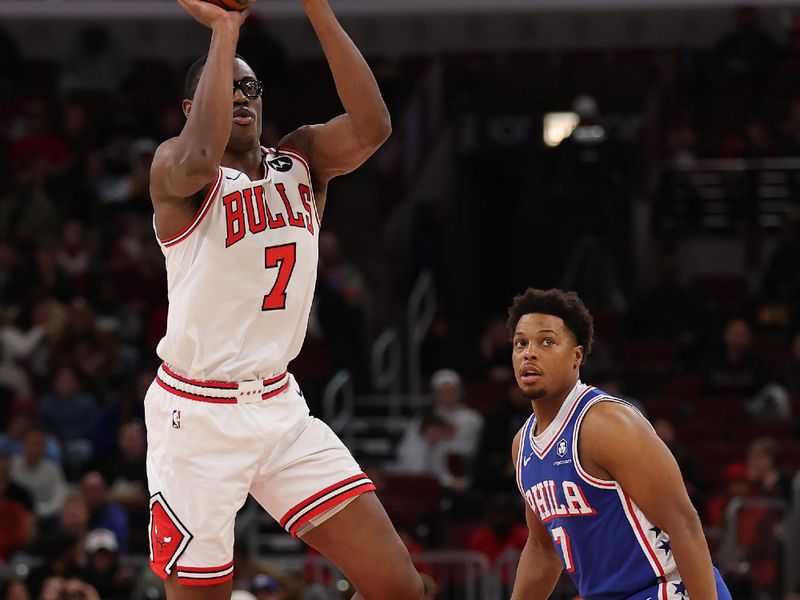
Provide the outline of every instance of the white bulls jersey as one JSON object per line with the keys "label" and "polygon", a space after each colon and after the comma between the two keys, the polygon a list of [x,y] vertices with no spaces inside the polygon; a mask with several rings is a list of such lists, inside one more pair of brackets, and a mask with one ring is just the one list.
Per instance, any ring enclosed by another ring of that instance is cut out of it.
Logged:
{"label": "white bulls jersey", "polygon": [[166,260],[169,304],[167,331],[157,348],[158,355],[173,370],[185,376],[204,381],[243,381],[266,378],[284,371],[298,353],[304,340],[317,274],[319,221],[311,184],[309,166],[302,156],[290,150],[264,149],[264,178],[254,181],[238,170],[223,167],[192,221],[178,235],[158,240]]}

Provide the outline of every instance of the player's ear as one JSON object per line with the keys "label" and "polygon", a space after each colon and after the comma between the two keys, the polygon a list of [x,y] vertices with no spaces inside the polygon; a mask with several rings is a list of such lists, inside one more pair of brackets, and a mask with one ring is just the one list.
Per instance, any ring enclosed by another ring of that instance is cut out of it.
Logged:
{"label": "player's ear", "polygon": [[575,346],[574,350],[575,354],[575,358],[573,366],[573,369],[578,369],[583,362],[584,354],[584,350],[583,346]]}
{"label": "player's ear", "polygon": [[189,115],[191,110],[192,104],[192,100],[188,99],[184,99],[182,103],[182,109],[184,114],[187,119]]}

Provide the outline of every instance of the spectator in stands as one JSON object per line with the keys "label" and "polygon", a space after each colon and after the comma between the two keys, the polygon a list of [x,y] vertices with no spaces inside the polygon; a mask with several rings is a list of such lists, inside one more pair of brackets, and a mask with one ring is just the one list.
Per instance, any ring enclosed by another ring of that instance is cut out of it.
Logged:
{"label": "spectator in stands", "polygon": [[24,506],[29,512],[33,513],[35,508],[33,497],[27,489],[14,482],[11,478],[11,455],[0,446],[0,477],[4,477],[6,481],[5,496],[18,502]]}
{"label": "spectator in stands", "polygon": [[450,471],[448,467],[447,457],[444,444],[453,434],[452,426],[432,410],[426,410],[421,417],[411,422],[405,432],[398,446],[397,453],[397,460],[390,470],[401,474],[430,475],[438,479],[444,487],[454,487],[459,490],[467,487],[467,482],[462,478],[455,477]]}
{"label": "spectator in stands", "polygon": [[89,532],[89,511],[85,500],[80,492],[73,492],[67,497],[62,506],[60,512],[58,525],[56,529],[67,533],[75,537],[78,541],[79,546],[83,547],[84,541]]}
{"label": "spectator in stands", "polygon": [[111,500],[107,483],[101,474],[96,471],[90,471],[81,478],[80,485],[80,492],[85,500],[90,515],[89,524],[91,529],[109,529],[115,534],[120,551],[123,555],[128,552],[129,534],[129,518],[124,508],[117,503]]}
{"label": "spectator in stands", "polygon": [[116,537],[109,529],[95,529],[88,534],[84,543],[87,564],[82,576],[85,581],[96,589],[102,600],[129,600],[132,590],[134,579],[133,569],[119,565],[119,549]]}
{"label": "spectator in stands", "polygon": [[730,500],[736,497],[746,497],[750,495],[750,486],[747,474],[747,467],[742,463],[737,462],[726,465],[723,472],[724,488],[718,491],[709,498],[704,511],[704,521],[707,527],[711,529],[715,538],[719,539],[719,531],[724,524],[725,510]]}
{"label": "spectator in stands", "polygon": [[126,423],[120,427],[117,438],[117,451],[96,460],[93,469],[99,472],[109,484],[112,499],[129,508],[138,507],[142,502],[146,503],[149,497],[147,490],[147,478],[145,454],[146,450],[146,435],[142,421],[134,419]]}
{"label": "spectator in stands", "polygon": [[8,388],[16,399],[29,399],[32,395],[32,387],[29,374],[21,365],[32,357],[44,342],[46,331],[42,321],[45,314],[40,310],[34,312],[34,322],[31,327],[26,327],[21,324],[23,310],[17,306],[8,308],[0,313],[0,386]]}
{"label": "spectator in stands", "polygon": [[92,451],[91,439],[99,416],[99,409],[95,397],[84,392],[73,367],[63,366],[56,371],[51,393],[45,395],[41,398],[39,406],[39,421],[41,426],[57,435],[64,445],[67,463],[72,471],[79,468],[91,457]]}
{"label": "spectator in stands", "polygon": [[68,488],[65,476],[61,465],[44,456],[46,435],[42,429],[32,428],[27,431],[23,440],[22,452],[12,459],[11,470],[11,477],[15,483],[26,488],[33,498],[35,505],[35,513],[39,518],[46,519],[56,514],[60,509],[68,493]]}
{"label": "spectator in stands", "polygon": [[431,390],[434,396],[434,409],[437,415],[452,427],[452,436],[445,440],[444,447],[451,460],[463,461],[468,469],[470,462],[474,459],[479,447],[483,425],[483,417],[476,411],[462,403],[463,391],[461,376],[451,369],[442,369],[437,371],[432,375],[430,383]]}
{"label": "spectator in stands", "polygon": [[143,424],[140,420],[136,419],[128,422],[120,427],[117,438],[117,450],[96,461],[92,466],[92,470],[97,470],[109,484],[111,500],[121,505],[128,513],[131,536],[131,551],[146,553],[148,548],[148,541],[146,535],[149,518],[149,499],[145,456],[146,448],[146,436]]}
{"label": "spectator in stands", "polygon": [[736,79],[745,80],[755,83],[763,83],[766,78],[773,73],[779,63],[780,49],[773,37],[762,28],[758,10],[752,6],[743,6],[736,9],[736,29],[722,37],[716,44],[715,55],[718,65],[718,75],[726,79]]}
{"label": "spectator in stands", "polygon": [[[35,426],[31,418],[26,413],[17,413],[10,421],[7,428],[0,435],[0,453],[4,452],[11,456],[22,453],[25,435]],[[62,458],[62,452],[58,439],[52,434],[45,432],[45,440],[44,457],[60,465]]]}
{"label": "spectator in stands", "polygon": [[44,558],[44,563],[32,569],[26,580],[27,585],[32,597],[50,600],[61,600],[61,596],[55,594],[51,588],[58,590],[63,589],[63,581],[59,586],[47,581],[53,577],[64,579],[80,577],[81,569],[78,562],[81,551],[78,538],[72,534],[57,530],[42,537],[36,545],[37,553]]}
{"label": "spectator in stands", "polygon": [[517,521],[516,516],[519,512],[519,501],[514,495],[499,495],[492,498],[486,506],[483,523],[471,534],[467,545],[469,550],[483,554],[492,564],[506,551],[521,552],[528,539],[528,531],[526,525]]}
{"label": "spectator in stands", "polygon": [[706,486],[698,469],[691,453],[677,438],[675,428],[671,422],[664,418],[658,418],[653,422],[653,426],[658,436],[670,450],[679,466],[685,482],[688,494],[694,505],[698,510],[702,510],[704,502],[704,494]]}
{"label": "spectator in stands", "polygon": [[770,437],[764,437],[754,440],[748,447],[746,466],[748,479],[752,485],[754,494],[760,497],[780,499],[790,501],[792,493],[791,478],[782,470],[780,462],[780,448],[776,440]]}
{"label": "spectator in stands", "polygon": [[6,457],[1,457],[0,462],[0,564],[9,560],[12,554],[26,546],[34,533],[34,515],[18,498],[8,493],[11,482]]}
{"label": "spectator in stands", "polygon": [[724,327],[722,339],[722,347],[709,358],[705,367],[703,392],[709,395],[725,395],[736,396],[746,399],[751,398],[769,382],[769,376],[763,362],[753,353],[751,327],[746,319],[738,317],[729,320]]}
{"label": "spectator in stands", "polygon": [[46,101],[39,98],[29,98],[24,104],[24,109],[15,135],[8,147],[8,154],[11,165],[20,175],[20,182],[36,185],[45,183],[47,178],[63,173],[70,167],[73,158],[63,139],[53,131],[50,121],[55,111]]}
{"label": "spectator in stands", "polygon": [[19,579],[12,579],[12,580],[0,583],[0,600],[31,600],[31,597],[23,580]]}
{"label": "spectator in stands", "polygon": [[100,596],[97,591],[91,586],[77,577],[63,578],[56,575],[45,580],[40,598],[40,600],[101,600]]}

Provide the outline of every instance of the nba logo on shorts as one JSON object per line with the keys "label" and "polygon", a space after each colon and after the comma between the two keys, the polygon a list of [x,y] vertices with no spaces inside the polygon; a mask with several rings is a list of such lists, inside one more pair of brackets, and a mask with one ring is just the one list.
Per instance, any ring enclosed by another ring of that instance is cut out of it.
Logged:
{"label": "nba logo on shorts", "polygon": [[180,410],[173,410],[172,413],[172,427],[175,428],[180,428],[181,424],[181,414]]}
{"label": "nba logo on shorts", "polygon": [[563,457],[566,454],[567,450],[567,443],[565,439],[561,439],[558,443],[557,448],[557,453],[559,457]]}

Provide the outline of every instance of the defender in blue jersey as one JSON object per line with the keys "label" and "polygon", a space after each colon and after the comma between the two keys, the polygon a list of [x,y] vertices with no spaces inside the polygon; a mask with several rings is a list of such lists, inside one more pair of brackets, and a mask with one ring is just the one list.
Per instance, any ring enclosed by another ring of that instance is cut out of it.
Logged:
{"label": "defender in blue jersey", "polygon": [[512,600],[548,599],[563,569],[567,571],[584,600],[731,600],[730,594],[712,563],[700,521],[689,499],[676,461],[645,419],[633,406],[579,381],[580,367],[591,348],[593,334],[592,317],[576,294],[559,291],[530,289],[515,298],[509,310],[508,326],[513,345],[512,361],[518,386],[532,402],[533,414],[513,439],[513,452],[519,489],[525,500],[529,536],[519,562]]}

